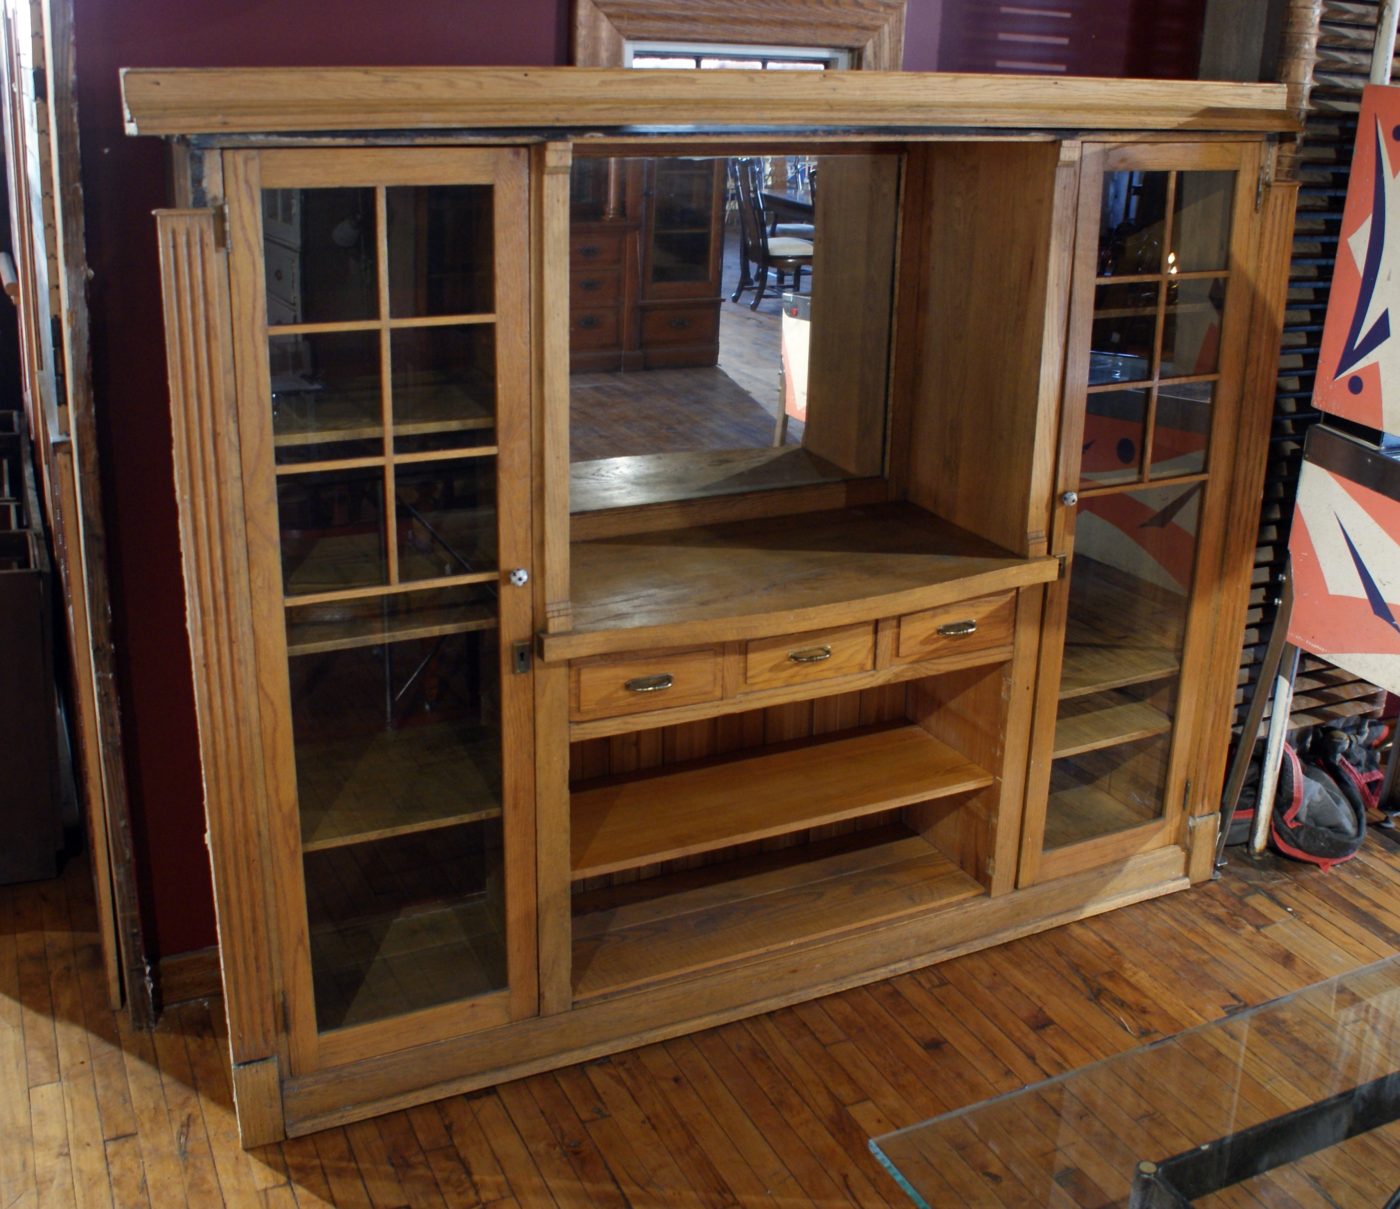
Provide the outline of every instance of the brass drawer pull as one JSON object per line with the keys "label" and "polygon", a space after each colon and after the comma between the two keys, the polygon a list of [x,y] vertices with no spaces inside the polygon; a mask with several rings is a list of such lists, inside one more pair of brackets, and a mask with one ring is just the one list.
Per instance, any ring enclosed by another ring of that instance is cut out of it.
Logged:
{"label": "brass drawer pull", "polygon": [[949,637],[960,637],[969,636],[977,631],[977,622],[972,619],[968,619],[949,623],[939,626],[937,632],[940,636]]}
{"label": "brass drawer pull", "polygon": [[627,691],[635,693],[647,693],[663,691],[672,687],[674,682],[673,677],[669,672],[660,674],[634,678],[626,681],[624,686]]}
{"label": "brass drawer pull", "polygon": [[810,664],[822,662],[830,658],[832,654],[831,645],[824,645],[794,650],[788,654],[788,661],[798,664]]}

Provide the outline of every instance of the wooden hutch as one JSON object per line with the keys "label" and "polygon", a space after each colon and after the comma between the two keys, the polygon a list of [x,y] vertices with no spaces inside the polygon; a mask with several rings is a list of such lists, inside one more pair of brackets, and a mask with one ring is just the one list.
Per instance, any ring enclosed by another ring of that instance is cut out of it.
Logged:
{"label": "wooden hutch", "polygon": [[[185,575],[235,1090],[245,1144],[301,1133],[778,1007],[1181,888],[1210,876],[1252,542],[1264,457],[1294,196],[1271,176],[1276,140],[1290,130],[1281,86],[907,75],[711,72],[425,69],[126,71],[129,131],[175,137],[181,208],[159,214]],[[605,156],[656,163],[771,153],[819,161],[808,418],[797,446],[699,454],[672,451],[570,464],[571,265],[581,250],[570,169]]]}

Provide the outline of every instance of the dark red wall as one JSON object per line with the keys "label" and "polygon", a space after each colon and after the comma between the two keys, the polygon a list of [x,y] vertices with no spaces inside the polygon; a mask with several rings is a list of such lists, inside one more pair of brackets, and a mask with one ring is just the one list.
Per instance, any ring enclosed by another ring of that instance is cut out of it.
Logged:
{"label": "dark red wall", "polygon": [[[415,0],[399,4],[371,0],[75,0],[84,187],[86,191],[94,369],[111,563],[114,625],[131,798],[148,940],[153,957],[203,947],[215,941],[178,543],[152,210],[169,204],[166,149],[158,140],[127,138],[122,126],[117,70],[123,66],[534,65],[566,62],[570,0]],[[965,0],[908,0],[905,63],[907,70],[967,70],[957,31],[991,7]],[[1096,8],[1109,26],[1130,25],[1130,38],[1105,38],[1078,66],[1089,75],[1182,74],[1130,59],[1130,46],[1152,46],[1162,31],[1139,28],[1152,7],[1144,0],[1074,0],[1078,6]],[[1176,20],[1202,0],[1164,0],[1156,7]]]}

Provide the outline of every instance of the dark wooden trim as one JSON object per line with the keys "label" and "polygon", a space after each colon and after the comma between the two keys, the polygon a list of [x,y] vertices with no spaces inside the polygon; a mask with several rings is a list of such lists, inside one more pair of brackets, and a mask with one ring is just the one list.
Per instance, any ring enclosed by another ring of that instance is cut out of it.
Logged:
{"label": "dark wooden trim", "polygon": [[217,945],[202,949],[170,955],[157,960],[156,981],[158,1001],[162,1011],[176,1004],[222,996],[220,954]]}

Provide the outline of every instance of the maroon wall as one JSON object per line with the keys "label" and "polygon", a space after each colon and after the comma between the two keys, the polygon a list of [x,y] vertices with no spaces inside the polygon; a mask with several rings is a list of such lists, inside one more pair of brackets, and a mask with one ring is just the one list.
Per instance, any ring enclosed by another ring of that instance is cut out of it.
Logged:
{"label": "maroon wall", "polygon": [[[131,799],[149,945],[154,957],[201,947],[215,941],[178,545],[152,209],[169,204],[165,148],[156,140],[127,138],[122,127],[117,69],[124,66],[535,65],[566,62],[570,0],[414,0],[408,5],[360,0],[75,0],[84,187],[86,191],[94,369],[111,561],[114,622]],[[1077,63],[1088,74],[1184,74],[1154,62],[1130,62],[1131,46],[1152,46],[1162,30],[1141,28],[1146,13],[1167,11],[1192,37],[1192,10],[1203,0],[1074,1],[1116,30],[1127,12],[1127,36],[1096,39]],[[908,0],[905,63],[907,70],[966,69],[967,39],[952,36],[993,7],[964,0]]]}

